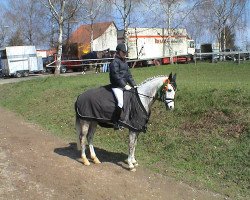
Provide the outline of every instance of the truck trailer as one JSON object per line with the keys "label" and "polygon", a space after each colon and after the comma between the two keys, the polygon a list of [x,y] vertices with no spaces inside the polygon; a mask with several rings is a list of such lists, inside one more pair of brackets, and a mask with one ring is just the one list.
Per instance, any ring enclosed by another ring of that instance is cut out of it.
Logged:
{"label": "truck trailer", "polygon": [[18,78],[23,76],[25,77],[29,76],[30,73],[34,73],[42,71],[43,69],[42,63],[38,61],[37,54],[35,46],[10,46],[0,50],[1,59],[2,67],[2,75],[7,77],[11,76],[18,77]]}
{"label": "truck trailer", "polygon": [[170,35],[168,29],[160,28],[128,28],[127,35],[128,33],[128,55],[129,59],[149,61],[159,60],[163,64],[167,64],[171,63],[171,59],[173,59],[172,63],[173,62],[189,62],[193,56],[195,51],[194,40],[190,39],[185,29],[172,29]]}

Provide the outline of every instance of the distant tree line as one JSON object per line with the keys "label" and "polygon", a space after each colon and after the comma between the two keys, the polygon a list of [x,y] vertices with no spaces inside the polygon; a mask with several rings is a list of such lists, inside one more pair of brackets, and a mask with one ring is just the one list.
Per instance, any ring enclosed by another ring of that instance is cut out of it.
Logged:
{"label": "distant tree line", "polygon": [[97,22],[108,21],[114,21],[119,29],[124,29],[124,37],[126,43],[127,35],[127,27],[157,27],[168,28],[170,34],[172,29],[179,28],[186,28],[191,38],[198,42],[206,40],[205,42],[219,42],[221,50],[235,47],[235,36],[236,30],[244,31],[246,22],[244,17],[246,13],[246,4],[247,0],[155,0],[7,0],[8,4],[0,3],[0,47],[11,45],[34,45],[40,48],[58,48],[58,67],[60,67],[60,57],[63,42],[68,41],[69,36],[76,27],[82,24],[93,24]]}

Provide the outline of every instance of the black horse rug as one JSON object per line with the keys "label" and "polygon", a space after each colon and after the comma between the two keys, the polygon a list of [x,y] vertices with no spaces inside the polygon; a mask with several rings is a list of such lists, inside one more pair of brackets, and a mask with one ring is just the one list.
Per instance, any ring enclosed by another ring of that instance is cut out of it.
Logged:
{"label": "black horse rug", "polygon": [[[81,119],[90,120],[94,120],[98,122],[102,126],[104,126],[112,124],[112,120],[114,116],[114,112],[117,105],[117,102],[110,85],[106,85],[108,86],[103,86],[95,89],[91,89],[85,92],[78,96],[76,103],[75,101],[75,106],[76,112]],[[146,127],[148,120],[149,116],[141,102],[138,94],[137,89],[132,89],[129,91],[124,91],[124,103],[123,110],[121,115],[120,122],[123,126],[137,132],[146,132]]]}

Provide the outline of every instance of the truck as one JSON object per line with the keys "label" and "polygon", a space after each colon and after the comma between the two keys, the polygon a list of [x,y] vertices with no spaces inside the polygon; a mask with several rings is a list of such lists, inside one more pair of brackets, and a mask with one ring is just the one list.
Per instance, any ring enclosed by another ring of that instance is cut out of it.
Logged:
{"label": "truck", "polygon": [[201,44],[200,49],[200,59],[203,60],[208,60],[212,62],[217,62],[219,59],[219,51],[220,53],[219,47],[219,43],[203,43],[205,44]]}
{"label": "truck", "polygon": [[162,28],[128,28],[127,32],[128,36],[128,55],[129,59],[136,60],[151,62],[156,60],[163,64],[170,64],[173,58],[173,62],[180,63],[184,63],[191,61],[195,51],[195,47],[194,40],[190,39],[187,33],[186,29],[171,29],[171,34],[168,34],[168,29]]}
{"label": "truck", "polygon": [[19,78],[23,76],[23,77],[27,77],[31,73],[35,73],[40,72],[44,69],[43,68],[42,64],[37,57],[36,49],[35,46],[10,46],[4,48],[0,50],[2,69],[2,75],[6,77],[14,76],[15,77]]}

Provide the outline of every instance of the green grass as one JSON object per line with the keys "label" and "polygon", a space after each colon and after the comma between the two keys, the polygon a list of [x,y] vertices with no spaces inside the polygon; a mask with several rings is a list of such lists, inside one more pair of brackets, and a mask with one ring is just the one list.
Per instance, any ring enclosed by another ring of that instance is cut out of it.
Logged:
{"label": "green grass", "polygon": [[[155,75],[168,74],[172,71],[177,73],[177,80],[178,90],[176,95],[175,108],[173,112],[166,111],[162,102],[156,102],[153,106],[147,134],[140,134],[137,151],[137,158],[142,165],[160,173],[171,176],[202,188],[207,188],[235,199],[250,199],[250,188],[249,184],[250,170],[249,166],[250,162],[249,152],[250,146],[250,63],[241,64],[225,63],[200,63],[196,64],[161,66],[133,69],[132,73],[138,84],[147,78]],[[0,85],[0,105],[16,112],[23,116],[28,120],[41,125],[52,132],[70,141],[74,140],[74,103],[78,95],[87,89],[110,83],[108,73],[104,74],[92,74],[70,77],[49,77],[12,84]],[[115,132],[110,129],[104,129],[98,128],[95,139],[95,145],[108,151],[127,153],[127,131]]]}

